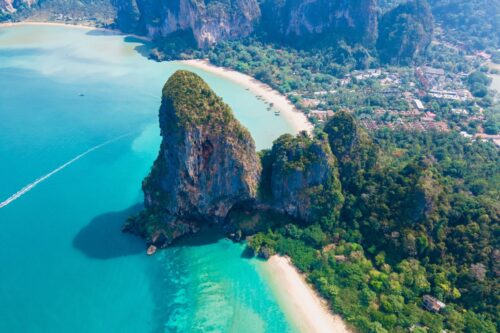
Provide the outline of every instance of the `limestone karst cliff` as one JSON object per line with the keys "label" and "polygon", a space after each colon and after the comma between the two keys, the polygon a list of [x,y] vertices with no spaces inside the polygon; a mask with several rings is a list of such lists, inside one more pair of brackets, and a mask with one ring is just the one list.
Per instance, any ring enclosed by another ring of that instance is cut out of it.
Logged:
{"label": "limestone karst cliff", "polygon": [[275,141],[272,148],[268,155],[263,157],[264,170],[262,186],[266,187],[271,197],[270,201],[274,208],[296,219],[311,223],[319,220],[324,217],[336,218],[343,201],[340,182],[338,178],[337,161],[329,146],[327,135],[322,133],[312,137],[303,132],[295,137],[289,134],[284,134]]}
{"label": "limestone karst cliff", "polygon": [[141,229],[141,222],[129,225],[132,231],[152,239],[161,236],[167,244],[173,239],[193,229],[198,222],[215,223],[222,222],[231,208],[237,203],[251,200],[256,197],[260,173],[260,163],[256,154],[254,141],[247,130],[235,119],[230,108],[210,88],[198,75],[187,71],[178,71],[169,78],[163,89],[162,102],[159,113],[162,141],[159,154],[148,177],[143,182],[146,208],[148,212],[148,219],[154,219],[153,223],[143,221],[148,229]]}
{"label": "limestone karst cliff", "polygon": [[83,24],[99,26],[108,26],[112,24],[116,16],[116,11],[111,0],[0,0],[0,21],[5,20],[12,20],[17,21],[21,20],[40,21],[52,21]]}
{"label": "limestone karst cliff", "polygon": [[359,194],[360,189],[359,187],[365,177],[376,165],[378,156],[378,151],[372,142],[370,137],[363,127],[359,124],[351,113],[344,111],[340,111],[333,116],[324,127],[324,131],[328,134],[328,138],[332,152],[337,157],[339,168],[340,178],[344,191],[348,191],[354,193]]}
{"label": "limestone karst cliff", "polygon": [[160,3],[149,0],[125,0],[115,2],[118,10],[117,23],[119,28],[126,31],[139,31],[154,38],[163,38],[171,34],[182,32],[192,33],[198,47],[204,47],[224,40],[244,37],[258,30],[271,37],[283,41],[306,42],[312,39],[325,39],[329,40],[346,39],[350,41],[371,45],[377,40],[377,6],[375,0],[363,0],[352,2],[323,0],[307,1],[290,0],[284,1],[268,0],[260,3],[255,0],[233,0],[229,1],[217,0],[208,1],[178,0]]}
{"label": "limestone karst cliff", "polygon": [[225,40],[240,39],[252,35],[258,40],[307,48],[336,46],[339,41],[345,41],[349,45],[361,45],[368,49],[377,50],[381,60],[390,63],[408,63],[424,52],[432,39],[433,29],[433,17],[429,6],[425,0],[415,0],[404,3],[379,17],[379,8],[376,0],[359,0],[353,1],[331,0],[174,0],[168,1],[132,0],[0,0],[0,20],[31,20],[75,22],[117,28],[121,31],[148,36],[154,40],[157,50],[151,55],[159,60],[178,58],[179,52],[196,48],[206,48]]}
{"label": "limestone karst cliff", "polygon": [[381,61],[388,63],[401,63],[405,64],[409,63],[417,56],[423,53],[431,43],[434,27],[434,22],[430,7],[426,0],[414,0],[402,4],[383,15],[380,21],[379,38],[377,42],[377,49],[379,50]]}
{"label": "limestone karst cliff", "polygon": [[35,0],[0,0],[0,14],[12,14],[18,11],[18,9],[26,8],[30,8],[33,5],[37,3],[37,1]]}
{"label": "limestone karst cliff", "polygon": [[273,214],[311,223],[324,219],[334,222],[338,216],[344,200],[339,179],[336,158],[331,151],[327,135],[320,132],[313,136],[303,132],[295,137],[289,134],[283,135],[274,142],[273,148],[258,155],[251,135],[234,117],[230,108],[209,87],[198,75],[187,71],[178,71],[168,79],[164,87],[159,115],[162,140],[159,154],[149,174],[143,182],[145,211],[129,220],[124,229],[146,238],[149,243],[161,247],[170,244],[174,239],[210,224],[222,224],[234,232],[243,230],[246,236],[262,226],[259,218],[254,219],[257,223],[247,223],[245,228],[229,216],[233,211],[244,214]]}
{"label": "limestone karst cliff", "polygon": [[133,32],[140,32],[156,39],[163,38],[173,33],[184,32],[193,36],[198,47],[204,47],[226,39],[233,39],[239,37],[244,37],[253,32],[260,15],[260,9],[256,0],[232,0],[228,1],[216,0],[209,1],[179,0],[160,2],[148,0],[126,0],[115,2],[118,10],[117,25],[121,30]]}
{"label": "limestone karst cliff", "polygon": [[377,39],[377,17],[378,13],[376,0],[341,1],[337,0],[313,0],[309,1],[295,0],[265,0],[262,6],[262,20],[264,30],[272,37],[279,40],[283,40],[294,44],[337,40],[342,39],[367,45],[372,45]]}

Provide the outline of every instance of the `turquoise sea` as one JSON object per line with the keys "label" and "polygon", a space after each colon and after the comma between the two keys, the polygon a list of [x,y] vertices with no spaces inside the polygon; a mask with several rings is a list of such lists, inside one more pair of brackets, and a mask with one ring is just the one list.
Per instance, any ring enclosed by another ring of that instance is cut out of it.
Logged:
{"label": "turquoise sea", "polygon": [[[189,67],[176,63],[157,63],[144,58],[147,46],[132,38],[100,32],[73,28],[38,26],[0,27],[0,202],[6,204],[0,211],[0,332],[16,333],[47,332],[281,332],[296,332],[266,281],[260,261],[242,258],[243,247],[226,240],[215,232],[186,239],[152,257],[145,256],[145,244],[140,239],[119,232],[123,221],[141,206],[142,196],[140,185],[158,151],[160,139],[157,118],[161,89],[165,81],[175,70]],[[234,110],[238,118],[252,133],[259,149],[268,147],[279,134],[294,131],[283,119],[266,110],[266,105],[239,85],[195,69]],[[11,196],[24,188],[17,198]]]}

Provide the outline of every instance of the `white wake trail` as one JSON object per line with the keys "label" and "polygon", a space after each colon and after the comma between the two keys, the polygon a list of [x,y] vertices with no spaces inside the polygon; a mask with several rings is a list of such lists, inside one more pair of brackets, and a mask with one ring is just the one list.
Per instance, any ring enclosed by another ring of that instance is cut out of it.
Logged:
{"label": "white wake trail", "polygon": [[0,208],[4,207],[16,200],[31,190],[40,183],[62,170],[88,154],[102,147],[120,139],[127,136],[131,135],[131,133],[128,133],[107,141],[91,148],[75,157],[47,174],[37,179],[33,182],[24,187],[4,201],[0,203]]}

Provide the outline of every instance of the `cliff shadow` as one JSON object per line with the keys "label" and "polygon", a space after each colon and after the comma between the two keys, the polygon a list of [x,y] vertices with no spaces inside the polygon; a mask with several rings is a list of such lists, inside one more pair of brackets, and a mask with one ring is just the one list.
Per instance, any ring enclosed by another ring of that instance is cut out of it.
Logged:
{"label": "cliff shadow", "polygon": [[181,237],[173,242],[169,247],[193,247],[209,245],[217,242],[227,237],[224,232],[222,227],[217,225],[209,225],[203,227],[197,232],[193,234],[188,234]]}
{"label": "cliff shadow", "polygon": [[134,50],[142,56],[149,59],[151,58],[151,43],[143,39],[138,38],[133,36],[127,36],[123,39],[125,43],[132,43],[139,44],[134,47]]}
{"label": "cliff shadow", "polygon": [[107,29],[101,29],[97,28],[99,29],[93,29],[86,32],[85,34],[89,36],[123,36],[125,35],[121,32],[117,30]]}
{"label": "cliff shadow", "polygon": [[245,245],[243,250],[240,255],[241,258],[246,259],[259,258],[257,257],[256,257],[253,250],[247,245]]}
{"label": "cliff shadow", "polygon": [[[218,242],[223,239],[227,239],[233,242],[236,242],[227,236],[227,232],[225,231],[223,226],[217,225],[212,225],[210,226],[205,226],[203,229],[196,233],[186,235],[174,241],[169,247],[196,247],[210,245]],[[246,245],[245,245],[240,255],[241,258],[247,259],[251,259],[255,257],[253,250]]]}
{"label": "cliff shadow", "polygon": [[128,217],[139,212],[143,208],[142,204],[137,204],[122,211],[105,213],[97,216],[91,220],[89,224],[80,230],[73,240],[73,247],[87,256],[91,258],[104,260],[141,253],[146,251],[146,247],[144,241],[137,237],[123,232],[120,230]]}

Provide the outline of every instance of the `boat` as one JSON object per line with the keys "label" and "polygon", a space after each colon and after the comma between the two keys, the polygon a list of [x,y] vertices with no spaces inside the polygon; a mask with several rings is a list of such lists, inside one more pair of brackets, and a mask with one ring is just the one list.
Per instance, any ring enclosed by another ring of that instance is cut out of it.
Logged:
{"label": "boat", "polygon": [[150,245],[147,250],[147,255],[151,256],[152,255],[156,252],[157,248],[155,245]]}

